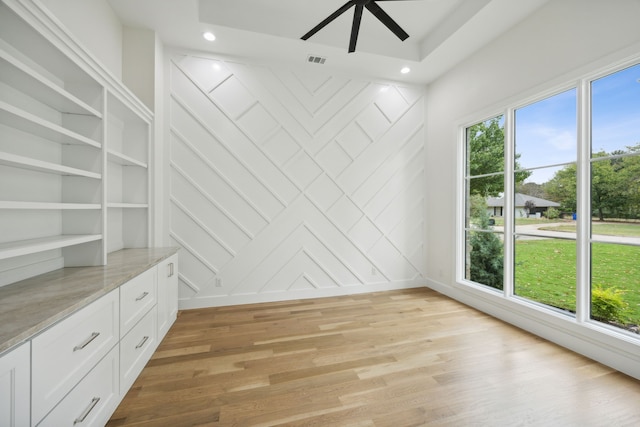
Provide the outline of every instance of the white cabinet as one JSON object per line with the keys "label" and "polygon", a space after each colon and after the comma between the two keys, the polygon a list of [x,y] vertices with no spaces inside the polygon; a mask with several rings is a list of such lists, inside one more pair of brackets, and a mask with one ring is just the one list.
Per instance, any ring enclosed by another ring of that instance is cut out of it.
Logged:
{"label": "white cabinet", "polygon": [[30,343],[27,342],[0,356],[0,426],[5,427],[25,427],[30,425]]}
{"label": "white cabinet", "polygon": [[167,333],[170,327],[176,319],[178,308],[178,254],[175,254],[158,264],[157,268],[158,302],[158,335],[161,339]]}
{"label": "white cabinet", "polygon": [[70,316],[34,338],[32,342],[32,411],[34,423],[38,423],[98,363],[119,341],[119,291],[116,289]]}
{"label": "white cabinet", "polygon": [[101,426],[106,424],[120,400],[119,383],[119,365],[118,348],[116,345],[72,390],[42,421],[38,426],[62,427]]}
{"label": "white cabinet", "polygon": [[68,266],[105,265],[108,253],[124,248],[144,248],[150,245],[149,205],[150,201],[149,160],[153,114],[120,83],[110,77],[93,58],[74,44],[40,3],[32,0],[0,0],[0,286]]}
{"label": "white cabinet", "polygon": [[[162,304],[166,319],[172,307],[177,306],[177,294],[167,286],[159,284],[157,280],[159,271],[172,283],[177,274],[177,253],[143,271],[139,274],[35,336],[26,344],[3,356],[0,362],[1,405],[7,405],[7,409],[1,406],[2,413],[19,414],[13,418],[29,425],[29,416],[33,426],[59,426],[104,425],[143,369],[171,324],[171,319],[161,333],[158,327],[158,288],[164,288]],[[0,426],[13,425],[0,419]],[[105,271],[104,276],[114,275]]]}

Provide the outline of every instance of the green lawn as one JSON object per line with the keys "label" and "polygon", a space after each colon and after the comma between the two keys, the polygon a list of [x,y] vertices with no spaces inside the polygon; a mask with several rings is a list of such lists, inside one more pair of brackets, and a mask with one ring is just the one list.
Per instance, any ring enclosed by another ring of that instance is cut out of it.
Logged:
{"label": "green lawn", "polygon": [[[617,236],[640,237],[640,224],[626,223],[592,223],[592,232],[593,234]],[[568,232],[576,232],[576,224],[564,224],[558,226],[540,227],[541,230]]]}
{"label": "green lawn", "polygon": [[[515,293],[520,296],[549,305],[575,312],[576,249],[575,242],[556,239],[545,239],[543,240],[520,240],[516,241],[515,280]],[[640,324],[640,247],[610,244],[594,244],[592,252],[592,283],[608,287],[615,287],[624,291],[624,301],[629,305],[624,315],[627,324]]]}

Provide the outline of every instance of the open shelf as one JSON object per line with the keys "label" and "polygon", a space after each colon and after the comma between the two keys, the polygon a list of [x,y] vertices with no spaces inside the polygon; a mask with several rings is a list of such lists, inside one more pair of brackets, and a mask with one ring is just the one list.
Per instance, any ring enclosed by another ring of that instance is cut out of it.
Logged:
{"label": "open shelf", "polygon": [[73,203],[33,202],[25,201],[0,201],[0,209],[29,210],[97,210],[101,209],[101,204]]}
{"label": "open shelf", "polygon": [[35,159],[4,152],[0,152],[0,164],[19,168],[60,175],[67,175],[78,176],[96,179],[101,179],[101,174],[61,165],[42,161]]}
{"label": "open shelf", "polygon": [[59,87],[50,80],[39,73],[4,50],[0,48],[0,73],[4,82],[23,93],[33,98],[38,100],[60,112],[84,115],[92,115],[98,118],[102,117],[101,113],[64,89]]}
{"label": "open shelf", "polygon": [[148,247],[150,242],[151,185],[149,176],[153,113],[79,45],[69,42],[69,36],[48,13],[41,1],[0,0],[0,176],[0,261],[1,285],[8,283],[7,276],[26,278],[63,266],[102,265],[107,262],[107,253],[119,248]]}
{"label": "open shelf", "polygon": [[124,154],[118,152],[112,149],[107,149],[108,157],[108,161],[115,163],[125,166],[136,166],[144,168],[147,168],[147,163],[135,159],[131,157]]}
{"label": "open shelf", "polygon": [[96,148],[102,148],[100,143],[63,127],[45,120],[35,115],[22,110],[4,102],[0,101],[0,123],[20,130],[27,133],[39,136],[48,140],[64,144],[82,144],[92,146]]}
{"label": "open shelf", "polygon": [[0,244],[0,259],[5,259],[49,250],[62,248],[89,242],[96,241],[102,239],[102,235],[61,235],[56,236],[25,240]]}
{"label": "open shelf", "polygon": [[101,93],[103,86],[94,76],[86,62],[81,60],[83,53],[73,52],[74,48],[66,44],[66,37],[63,29],[53,28],[58,23],[49,21],[45,16],[49,11],[44,11],[41,17],[24,10],[23,6],[3,3],[0,6],[0,47],[10,55],[28,66],[29,73],[33,71],[47,80],[90,105],[99,109],[101,104]]}
{"label": "open shelf", "polygon": [[140,203],[119,203],[116,202],[112,203],[108,203],[107,206],[109,208],[118,208],[133,209],[148,208],[148,204]]}

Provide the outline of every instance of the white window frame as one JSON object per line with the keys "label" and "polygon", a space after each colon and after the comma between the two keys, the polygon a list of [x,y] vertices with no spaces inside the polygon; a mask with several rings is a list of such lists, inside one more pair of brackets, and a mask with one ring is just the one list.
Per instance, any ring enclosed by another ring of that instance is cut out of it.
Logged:
{"label": "white window frame", "polygon": [[[458,142],[456,232],[456,289],[479,301],[479,305],[489,308],[488,312],[507,313],[503,318],[513,316],[513,324],[531,325],[531,321],[544,323],[543,327],[559,328],[570,334],[600,345],[606,345],[625,353],[640,354],[640,336],[619,328],[614,327],[590,318],[591,224],[590,208],[591,200],[590,170],[591,166],[591,82],[640,63],[640,56],[634,56],[560,85],[540,91],[534,96],[505,104],[500,107],[491,109],[460,122],[457,127]],[[466,259],[466,166],[467,128],[481,122],[500,115],[504,115],[505,153],[504,175],[506,196],[515,192],[514,174],[515,136],[515,110],[563,92],[572,89],[576,89],[577,101],[577,181],[576,290],[576,316],[568,316],[549,306],[514,295],[514,209],[512,197],[505,197],[504,216],[505,220],[504,237],[504,281],[503,292],[465,279]],[[529,330],[536,327],[524,327]]]}

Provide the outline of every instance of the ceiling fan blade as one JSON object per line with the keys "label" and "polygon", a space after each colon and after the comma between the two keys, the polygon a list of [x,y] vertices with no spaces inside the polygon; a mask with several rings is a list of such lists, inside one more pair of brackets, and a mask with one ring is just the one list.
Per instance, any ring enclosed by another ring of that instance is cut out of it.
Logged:
{"label": "ceiling fan blade", "polygon": [[364,6],[369,10],[369,11],[400,39],[403,41],[407,39],[409,36],[387,13],[374,2],[371,1]]}
{"label": "ceiling fan blade", "polygon": [[300,38],[303,40],[307,40],[308,39],[324,27],[342,14],[355,4],[355,0],[350,0],[321,22]]}
{"label": "ceiling fan blade", "polygon": [[351,53],[355,51],[359,30],[363,11],[363,6],[356,4],[353,20],[351,35],[349,46],[348,53]]}

